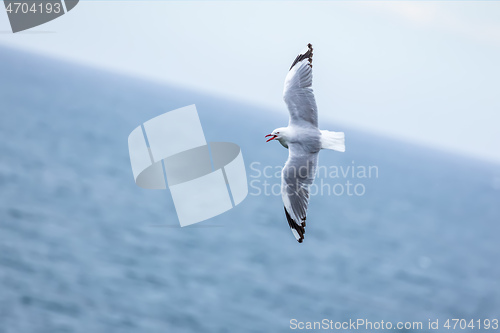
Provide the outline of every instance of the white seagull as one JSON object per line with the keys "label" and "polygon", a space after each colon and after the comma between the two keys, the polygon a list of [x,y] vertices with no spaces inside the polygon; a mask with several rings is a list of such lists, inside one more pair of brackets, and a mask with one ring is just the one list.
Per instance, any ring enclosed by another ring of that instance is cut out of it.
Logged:
{"label": "white seagull", "polygon": [[297,56],[290,69],[285,79],[283,97],[290,114],[288,127],[277,128],[265,137],[270,137],[266,142],[276,139],[285,147],[289,149],[289,157],[282,171],[282,184],[281,191],[284,204],[285,214],[292,232],[299,243],[303,242],[306,224],[305,222],[309,199],[309,188],[315,179],[319,150],[328,149],[345,152],[344,132],[336,132],[318,129],[318,121],[317,108],[312,88],[312,62],[313,50],[312,45],[308,44],[306,49]]}

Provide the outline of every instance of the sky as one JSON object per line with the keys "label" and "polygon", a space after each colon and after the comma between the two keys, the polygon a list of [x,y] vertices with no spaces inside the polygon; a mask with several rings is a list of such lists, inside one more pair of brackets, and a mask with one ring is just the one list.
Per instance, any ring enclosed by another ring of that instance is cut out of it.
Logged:
{"label": "sky", "polygon": [[391,137],[494,162],[500,164],[500,98],[500,2],[448,1],[443,2],[389,1],[321,1],[317,2],[257,1],[81,1],[74,9],[62,17],[28,31],[12,34],[5,10],[0,10],[0,44],[113,71],[206,92],[273,108],[278,112],[287,113],[282,97],[283,82],[289,67],[296,55],[309,41],[314,47],[314,89],[319,109],[320,125],[328,120],[330,130],[342,131],[344,126],[357,128]]}

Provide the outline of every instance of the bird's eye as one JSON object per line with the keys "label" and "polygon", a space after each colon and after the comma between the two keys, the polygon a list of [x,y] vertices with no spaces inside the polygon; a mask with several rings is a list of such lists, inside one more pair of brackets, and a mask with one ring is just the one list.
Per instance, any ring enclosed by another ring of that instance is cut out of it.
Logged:
{"label": "bird's eye", "polygon": [[279,134],[279,132],[276,132],[276,134]]}

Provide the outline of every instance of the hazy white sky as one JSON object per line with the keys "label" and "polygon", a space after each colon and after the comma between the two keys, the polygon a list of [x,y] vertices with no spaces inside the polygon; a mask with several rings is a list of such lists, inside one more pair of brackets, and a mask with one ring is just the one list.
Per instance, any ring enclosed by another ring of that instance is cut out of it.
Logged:
{"label": "hazy white sky", "polygon": [[58,19],[23,33],[11,34],[5,10],[0,10],[0,44],[39,52],[117,71],[193,88],[273,107],[279,112],[287,112],[281,98],[284,77],[296,54],[310,41],[314,47],[314,87],[320,111],[320,121],[326,119],[384,134],[493,161],[500,162],[500,2],[415,2],[361,2],[324,1],[316,2],[250,2],[100,1],[80,2],[75,9]]}

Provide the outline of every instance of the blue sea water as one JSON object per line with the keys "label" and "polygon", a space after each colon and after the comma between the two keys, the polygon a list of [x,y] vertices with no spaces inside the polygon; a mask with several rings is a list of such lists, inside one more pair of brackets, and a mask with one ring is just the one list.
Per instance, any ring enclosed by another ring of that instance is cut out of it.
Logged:
{"label": "blue sea water", "polygon": [[328,169],[376,166],[378,177],[325,177],[325,184],[352,182],[363,184],[364,195],[320,195],[312,196],[304,244],[298,244],[289,231],[279,196],[251,195],[234,209],[207,222],[181,229],[168,191],[143,190],[134,184],[128,155],[127,136],[135,127],[158,114],[195,103],[208,141],[232,141],[241,146],[250,182],[279,184],[279,178],[255,177],[266,166],[281,166],[288,152],[276,143],[265,144],[264,135],[287,122],[286,109],[281,114],[239,102],[80,66],[0,47],[0,333],[117,332],[290,332],[290,320],[306,321],[364,319],[375,321],[422,321],[425,329],[429,320],[453,318],[476,319],[500,318],[500,167],[464,157],[380,137],[336,124],[321,123],[321,127],[346,132],[347,153],[321,152],[320,164]]}

